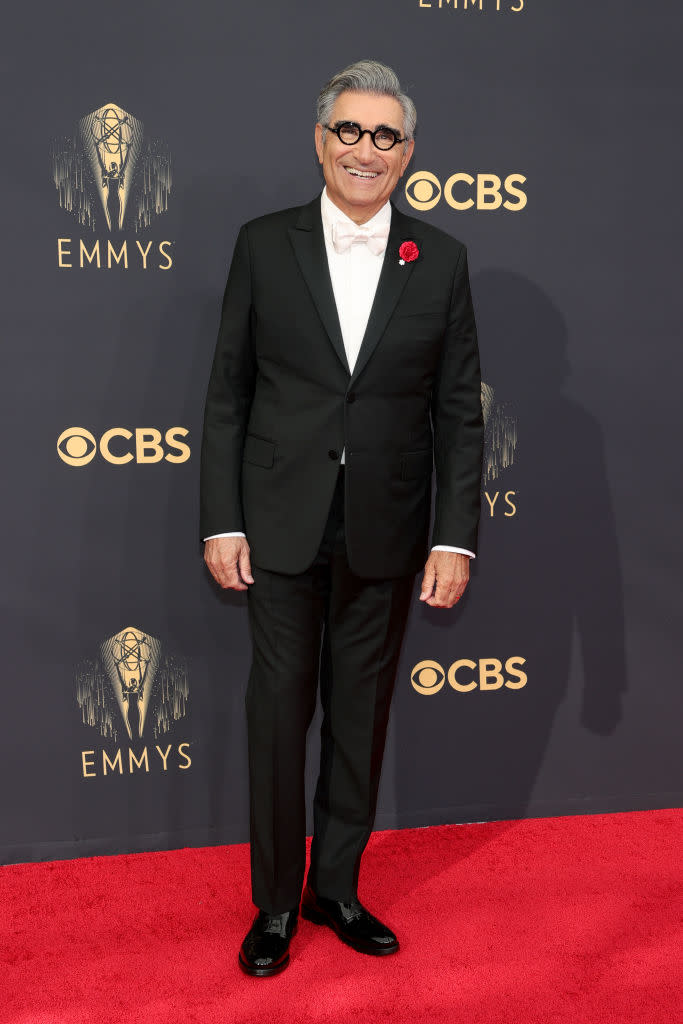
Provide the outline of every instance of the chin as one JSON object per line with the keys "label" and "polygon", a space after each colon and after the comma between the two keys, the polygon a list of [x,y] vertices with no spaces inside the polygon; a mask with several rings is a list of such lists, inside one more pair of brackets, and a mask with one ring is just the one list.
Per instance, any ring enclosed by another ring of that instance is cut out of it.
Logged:
{"label": "chin", "polygon": [[375,203],[382,199],[382,193],[379,191],[373,191],[361,189],[351,189],[344,193],[348,197],[349,201],[360,204]]}

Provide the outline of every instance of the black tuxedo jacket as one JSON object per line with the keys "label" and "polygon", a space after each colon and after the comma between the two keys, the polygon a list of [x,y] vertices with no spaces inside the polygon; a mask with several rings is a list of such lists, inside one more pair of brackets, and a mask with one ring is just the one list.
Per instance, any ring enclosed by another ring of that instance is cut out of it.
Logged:
{"label": "black tuxedo jacket", "polygon": [[[476,550],[483,431],[478,350],[465,247],[450,236],[393,208],[390,233],[373,307],[353,373],[349,372],[328,268],[318,196],[311,204],[264,216],[241,227],[224,295],[221,321],[206,402],[201,462],[201,535],[244,530],[256,565],[283,574],[303,573],[314,560],[321,540],[344,448],[346,465],[345,530],[350,567],[358,576],[389,578],[418,571],[425,562],[430,513],[432,469],[436,470],[435,519],[431,544],[446,544]],[[420,251],[416,261],[399,265],[399,246],[403,240],[414,240]]]}

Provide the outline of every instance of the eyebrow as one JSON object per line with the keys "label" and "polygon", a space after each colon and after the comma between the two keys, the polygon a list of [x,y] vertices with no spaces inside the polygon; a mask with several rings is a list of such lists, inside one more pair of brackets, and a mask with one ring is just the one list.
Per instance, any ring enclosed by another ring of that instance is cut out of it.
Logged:
{"label": "eyebrow", "polygon": [[[383,128],[388,129],[400,136],[401,133],[399,129],[385,123],[380,123],[373,128],[372,131],[377,131]],[[349,123],[356,124],[363,128],[361,122],[353,120],[352,118],[347,118],[343,119],[339,119],[334,123],[333,127],[339,127],[340,125]]]}

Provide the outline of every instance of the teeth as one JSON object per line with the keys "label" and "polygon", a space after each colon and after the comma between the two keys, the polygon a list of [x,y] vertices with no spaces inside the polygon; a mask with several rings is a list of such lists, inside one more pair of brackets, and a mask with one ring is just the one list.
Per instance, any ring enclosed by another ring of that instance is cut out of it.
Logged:
{"label": "teeth", "polygon": [[374,172],[368,171],[367,172],[358,170],[358,169],[346,167],[347,172],[353,175],[365,178],[373,178],[377,176],[378,172]]}

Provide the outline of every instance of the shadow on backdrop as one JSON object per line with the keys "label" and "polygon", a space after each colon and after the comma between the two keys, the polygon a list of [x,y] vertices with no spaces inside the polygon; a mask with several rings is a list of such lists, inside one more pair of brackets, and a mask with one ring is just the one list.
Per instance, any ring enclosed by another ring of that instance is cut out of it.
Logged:
{"label": "shadow on backdrop", "polygon": [[[474,276],[472,284],[483,355],[483,377],[516,425],[514,462],[485,484],[479,557],[473,564],[471,587],[459,607],[449,611],[414,606],[404,647],[393,712],[396,825],[525,817],[529,814],[573,813],[567,799],[578,796],[572,768],[582,756],[582,729],[606,738],[617,728],[626,681],[622,579],[615,533],[615,523],[606,477],[599,421],[564,392],[569,371],[566,325],[558,309],[540,289],[521,275],[491,269]],[[409,683],[414,665],[428,658],[441,664],[446,672],[456,659],[470,659],[477,667],[462,666],[455,677],[462,683],[478,682],[476,688],[459,693],[446,681],[440,691],[420,696]],[[480,689],[479,659],[523,658],[528,681],[522,688]],[[553,737],[552,769],[544,774],[544,759],[558,710],[568,695],[570,685],[581,686],[579,719]],[[580,672],[570,671],[574,637],[578,637]],[[392,821],[386,790],[381,811]]]}

